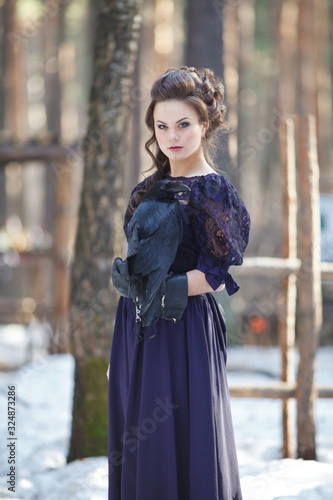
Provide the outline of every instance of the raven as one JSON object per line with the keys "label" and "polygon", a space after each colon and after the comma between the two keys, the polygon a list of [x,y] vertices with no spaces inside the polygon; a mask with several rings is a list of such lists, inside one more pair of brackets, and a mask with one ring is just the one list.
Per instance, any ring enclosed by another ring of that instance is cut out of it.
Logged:
{"label": "raven", "polygon": [[143,326],[149,325],[154,317],[159,305],[157,304],[158,296],[157,291],[166,277],[169,269],[175,258],[178,247],[182,240],[182,217],[178,203],[173,194],[180,192],[189,192],[190,188],[184,183],[166,180],[160,180],[155,182],[145,194],[135,211],[129,223],[127,232],[128,246],[127,257],[125,261],[118,257],[113,262],[112,277],[113,284],[120,294],[131,298],[136,304],[136,320],[140,320]]}

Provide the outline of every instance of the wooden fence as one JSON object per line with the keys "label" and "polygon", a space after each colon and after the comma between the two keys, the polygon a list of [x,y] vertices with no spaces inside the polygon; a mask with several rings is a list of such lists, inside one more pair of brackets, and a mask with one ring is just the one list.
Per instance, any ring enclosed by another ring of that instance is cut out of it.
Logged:
{"label": "wooden fence", "polygon": [[[333,398],[333,387],[314,387],[314,363],[322,322],[322,304],[321,281],[333,279],[333,263],[321,262],[320,257],[319,169],[317,155],[315,120],[313,116],[308,116],[297,116],[283,120],[279,124],[283,182],[283,258],[244,258],[244,264],[239,269],[239,274],[248,275],[281,276],[281,284],[283,292],[283,303],[279,319],[279,338],[282,365],[280,382],[263,387],[230,385],[230,394],[234,397],[282,398],[283,446],[283,457],[292,457],[296,455],[295,444],[295,422],[291,403],[292,397],[297,399],[297,457],[307,459],[316,459],[315,432],[313,409],[315,397]],[[297,380],[295,380],[295,340],[296,336],[299,353],[299,360]]]}

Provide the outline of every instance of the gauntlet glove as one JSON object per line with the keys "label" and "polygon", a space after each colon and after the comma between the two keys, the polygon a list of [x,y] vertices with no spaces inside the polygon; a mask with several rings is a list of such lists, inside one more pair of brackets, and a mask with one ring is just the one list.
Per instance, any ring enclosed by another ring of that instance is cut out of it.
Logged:
{"label": "gauntlet glove", "polygon": [[166,276],[166,277],[156,292],[151,304],[146,308],[145,300],[141,305],[137,299],[135,311],[136,317],[136,322],[141,324],[141,326],[149,326],[153,321],[156,326],[156,321],[160,318],[177,323],[181,319],[188,302],[188,283],[186,274],[175,274],[172,272]]}
{"label": "gauntlet glove", "polygon": [[171,273],[166,277],[161,286],[159,292],[159,306],[156,315],[158,317],[175,322],[180,321],[188,302],[188,279],[186,274],[175,274]]}
{"label": "gauntlet glove", "polygon": [[124,297],[129,298],[134,302],[136,301],[136,297],[139,296],[141,300],[144,295],[145,287],[145,281],[144,277],[140,276],[130,276],[128,270],[128,266],[127,259],[123,262],[121,258],[117,257],[114,261],[112,271],[112,281],[113,285],[120,295]]}

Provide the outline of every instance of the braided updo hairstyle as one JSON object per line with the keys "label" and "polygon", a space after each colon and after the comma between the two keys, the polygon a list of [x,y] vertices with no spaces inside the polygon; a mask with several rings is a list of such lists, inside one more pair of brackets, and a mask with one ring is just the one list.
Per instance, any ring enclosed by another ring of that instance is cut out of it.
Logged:
{"label": "braided updo hairstyle", "polygon": [[[146,112],[145,121],[148,128],[151,132],[151,136],[145,144],[145,148],[154,163],[148,171],[156,167],[157,171],[147,179],[142,189],[137,191],[132,200],[130,209],[135,209],[144,193],[150,188],[153,183],[170,173],[170,166],[168,157],[161,151],[156,140],[154,125],[154,111],[156,103],[168,100],[179,100],[187,103],[193,107],[197,113],[200,125],[206,122],[207,126],[203,148],[203,153],[208,164],[216,170],[212,159],[215,152],[215,145],[213,144],[214,132],[221,130],[225,132],[230,130],[229,124],[225,121],[226,107],[224,100],[224,86],[222,80],[214,75],[213,70],[206,68],[199,69],[192,67],[183,66],[178,69],[170,68],[157,79],[151,88],[151,102]],[[151,151],[150,146],[155,146],[155,154]]]}

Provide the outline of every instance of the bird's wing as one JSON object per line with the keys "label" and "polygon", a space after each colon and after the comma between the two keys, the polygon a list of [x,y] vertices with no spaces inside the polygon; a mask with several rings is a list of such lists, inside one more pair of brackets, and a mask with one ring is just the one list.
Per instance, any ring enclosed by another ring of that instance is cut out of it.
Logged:
{"label": "bird's wing", "polygon": [[131,228],[131,233],[128,241],[128,245],[127,258],[134,256],[137,252],[139,248],[140,244],[139,233],[140,224],[139,220],[135,220],[133,225]]}
{"label": "bird's wing", "polygon": [[142,308],[141,309],[142,326],[145,326],[150,325],[156,315],[160,305],[160,297],[158,293],[156,293],[153,297],[148,307]]}
{"label": "bird's wing", "polygon": [[175,258],[177,253],[178,247],[182,239],[182,232],[181,219],[178,223],[173,225],[174,229],[178,227],[178,233],[174,230],[171,243],[170,245],[166,244],[162,249],[159,249],[157,264],[156,269],[152,270],[147,276],[147,283],[141,310],[142,315],[146,316],[145,320],[146,322],[148,317],[152,317],[157,313],[158,303],[156,299],[159,289],[169,270],[169,269]]}
{"label": "bird's wing", "polygon": [[175,209],[166,211],[158,226],[153,233],[149,234],[149,236],[141,240],[135,259],[134,268],[135,273],[146,275],[157,269],[166,267],[171,265],[176,254],[182,235],[182,225],[181,216]]}
{"label": "bird's wing", "polygon": [[146,202],[139,205],[134,214],[128,226],[128,245],[127,258],[137,254],[141,242],[152,235],[153,235],[158,227],[160,219],[163,215],[163,207],[161,203]]}

